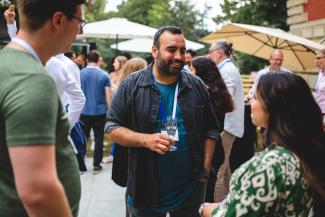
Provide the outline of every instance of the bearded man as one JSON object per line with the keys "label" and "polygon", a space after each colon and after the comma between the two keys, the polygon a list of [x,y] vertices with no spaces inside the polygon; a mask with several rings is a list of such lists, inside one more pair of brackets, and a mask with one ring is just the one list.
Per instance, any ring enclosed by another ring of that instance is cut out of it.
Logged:
{"label": "bearded man", "polygon": [[[159,29],[155,35],[152,48],[153,63],[146,69],[130,75],[121,83],[108,112],[105,131],[113,141],[129,148],[128,181],[127,185],[128,205],[132,217],[158,217],[169,215],[175,217],[191,216],[199,217],[199,208],[204,199],[205,186],[210,172],[212,156],[214,151],[215,143],[219,133],[219,126],[212,109],[207,90],[201,81],[184,70],[186,48],[185,41],[182,31],[179,27],[171,26],[166,26]],[[169,119],[178,127],[174,136],[168,136]]]}

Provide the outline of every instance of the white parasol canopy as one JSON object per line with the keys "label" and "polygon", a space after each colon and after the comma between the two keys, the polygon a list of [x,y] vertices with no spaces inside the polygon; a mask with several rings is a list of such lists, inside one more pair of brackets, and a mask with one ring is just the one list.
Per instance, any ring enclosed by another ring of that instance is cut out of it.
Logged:
{"label": "white parasol canopy", "polygon": [[84,26],[82,35],[78,35],[78,38],[94,38],[115,39],[124,39],[153,37],[157,29],[144,25],[129,21],[124,18],[113,18],[105,20],[89,23]]}
{"label": "white parasol canopy", "polygon": [[[115,49],[117,48],[120,50],[124,51],[137,52],[150,53],[153,43],[153,39],[147,39],[144,38],[140,39],[132,39],[115,44],[111,45],[110,47]],[[199,43],[187,40],[186,41],[186,49],[190,49],[197,50],[201,49],[205,46],[204,45]]]}

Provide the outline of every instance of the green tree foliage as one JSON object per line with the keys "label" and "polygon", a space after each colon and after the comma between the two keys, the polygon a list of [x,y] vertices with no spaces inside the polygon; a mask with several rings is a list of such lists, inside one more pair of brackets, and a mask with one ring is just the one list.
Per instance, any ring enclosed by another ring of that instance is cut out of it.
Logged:
{"label": "green tree foliage", "polygon": [[[219,15],[213,19],[214,21],[219,24],[225,23],[229,21],[237,23],[241,23],[248,24],[264,26],[274,28],[280,28],[284,30],[288,30],[288,26],[286,22],[287,18],[287,8],[286,6],[287,0],[224,0],[224,3],[220,5],[223,11],[223,15]],[[264,67],[267,63],[265,60],[242,53],[238,52],[236,55],[237,63],[243,73],[247,73],[258,70]]]}
{"label": "green tree foliage", "polygon": [[16,1],[4,0],[0,0],[0,7],[5,6],[9,6],[10,4],[14,4],[15,2]]}
{"label": "green tree foliage", "polygon": [[166,25],[175,25],[180,26],[183,30],[187,39],[193,40],[197,40],[203,36],[207,34],[207,29],[203,22],[205,14],[193,9],[194,7],[190,0],[162,0],[158,1],[154,0],[129,0],[118,6],[118,12],[110,13],[110,16],[115,16],[124,17],[131,21],[137,22],[142,24],[151,26],[155,28]]}
{"label": "green tree foliage", "polygon": [[271,0],[267,1],[263,0],[224,0],[224,2],[221,6],[224,15],[219,15],[213,20],[218,23],[222,23],[226,21],[256,25],[266,26],[274,28],[280,28],[284,30],[288,30],[288,26],[286,22],[287,16],[287,8],[286,6],[287,0]]}
{"label": "green tree foliage", "polygon": [[[106,0],[88,0],[85,10],[86,18],[88,22],[92,22],[114,17],[120,17],[127,18],[128,20],[146,25],[156,28],[166,25],[177,25],[182,28],[187,39],[196,41],[200,38],[208,34],[207,28],[203,21],[206,13],[210,9],[206,7],[206,11],[200,13],[199,11],[195,10],[193,5],[190,0],[124,0],[121,4],[117,6],[118,11],[106,13],[104,12]],[[96,40],[97,48],[105,57],[110,56],[108,57],[114,56],[115,52],[107,45],[116,42],[113,40]],[[90,41],[94,42],[95,40],[91,39]],[[200,52],[206,52],[204,50]]]}
{"label": "green tree foliage", "polygon": [[109,17],[108,13],[105,13],[106,0],[88,0],[85,6],[85,15],[87,22],[91,22],[103,20],[108,18]]}

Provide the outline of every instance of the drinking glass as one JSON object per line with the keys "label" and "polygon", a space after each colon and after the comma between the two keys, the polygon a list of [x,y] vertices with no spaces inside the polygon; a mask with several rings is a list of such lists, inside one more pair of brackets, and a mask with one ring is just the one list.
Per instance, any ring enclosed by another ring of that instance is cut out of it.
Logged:
{"label": "drinking glass", "polygon": [[[175,138],[177,130],[177,119],[170,116],[168,116],[166,120],[166,128],[167,134],[171,139],[175,140]],[[178,148],[174,145],[170,147],[169,151],[176,151],[177,149]]]}

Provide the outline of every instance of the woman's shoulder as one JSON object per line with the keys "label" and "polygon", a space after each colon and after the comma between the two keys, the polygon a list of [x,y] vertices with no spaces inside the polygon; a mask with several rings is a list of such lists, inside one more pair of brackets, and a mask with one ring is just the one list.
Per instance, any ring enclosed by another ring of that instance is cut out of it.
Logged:
{"label": "woman's shoulder", "polygon": [[284,164],[292,163],[293,165],[293,167],[300,167],[300,161],[298,157],[290,150],[284,147],[276,145],[272,145],[272,147],[266,149],[264,154],[263,157],[266,163],[269,158],[270,161],[268,162],[273,163],[271,162],[277,163],[281,163],[279,164],[286,163]]}
{"label": "woman's shoulder", "polygon": [[238,168],[234,174],[235,176],[240,177],[245,176],[248,174],[253,175],[257,173],[263,173],[264,170],[268,174],[273,174],[276,176],[281,175],[284,179],[288,175],[293,173],[294,174],[301,173],[301,167],[299,159],[293,152],[283,147],[273,145],[260,152],[255,154],[255,156]]}

